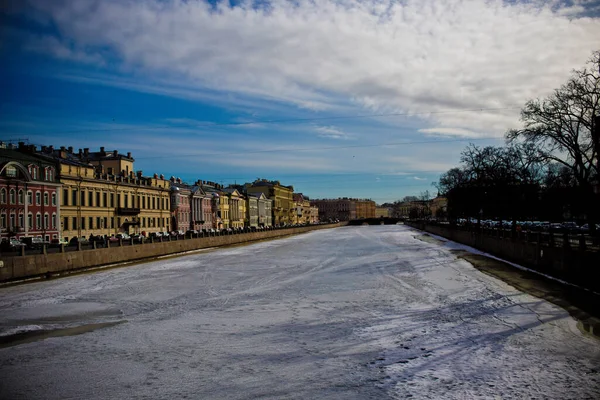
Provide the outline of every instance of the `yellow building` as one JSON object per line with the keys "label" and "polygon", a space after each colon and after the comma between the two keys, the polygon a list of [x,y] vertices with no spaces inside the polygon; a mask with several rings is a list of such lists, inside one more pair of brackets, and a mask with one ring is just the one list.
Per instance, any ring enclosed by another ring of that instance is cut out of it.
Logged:
{"label": "yellow building", "polygon": [[294,208],[295,208],[293,198],[293,186],[282,186],[279,181],[270,181],[263,179],[254,181],[252,184],[246,184],[247,193],[263,193],[265,196],[273,201],[272,207],[273,217],[273,225],[279,225],[292,223]]}
{"label": "yellow building", "polygon": [[243,196],[237,189],[233,188],[227,188],[223,189],[224,194],[225,192],[229,203],[230,225],[231,228],[243,228],[247,224],[246,205],[246,200]]}
{"label": "yellow building", "polygon": [[218,206],[218,219],[219,221],[217,229],[225,229],[230,228],[230,210],[229,199],[226,192],[224,192],[219,189]]}
{"label": "yellow building", "polygon": [[387,218],[391,217],[391,209],[387,207],[376,207],[375,213],[375,217],[378,218]]}
{"label": "yellow building", "polygon": [[374,201],[370,200],[355,200],[356,208],[356,218],[360,219],[367,218],[375,218],[376,214],[376,205]]}
{"label": "yellow building", "polygon": [[294,208],[292,211],[292,223],[297,224],[306,224],[310,223],[311,219],[311,207],[310,203],[309,198],[301,193],[294,193],[293,196],[294,204]]}
{"label": "yellow building", "polygon": [[168,181],[156,174],[152,177],[142,176],[142,172],[134,173],[133,159],[130,153],[123,155],[115,151],[106,153],[102,147],[99,152],[89,152],[89,148],[74,154],[72,148],[56,150],[50,147],[45,149],[39,154],[56,162],[62,189],[60,200],[62,237],[67,239],[92,235],[111,235],[124,232],[131,233],[170,231],[170,186]]}

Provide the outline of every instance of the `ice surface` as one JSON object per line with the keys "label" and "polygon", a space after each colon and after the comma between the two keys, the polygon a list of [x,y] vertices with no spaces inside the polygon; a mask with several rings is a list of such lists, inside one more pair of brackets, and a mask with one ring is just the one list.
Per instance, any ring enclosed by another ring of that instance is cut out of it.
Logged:
{"label": "ice surface", "polygon": [[259,398],[311,399],[420,398],[468,399],[600,399],[600,342],[579,333],[571,316],[556,306],[520,292],[502,282],[477,271],[467,262],[456,257],[448,247],[416,240],[417,231],[398,225],[337,228],[248,246],[217,250],[61,279],[0,289],[0,336],[31,330],[120,321],[128,322],[73,336],[53,337],[0,349],[0,398],[47,399],[86,398],[105,399],[132,398],[248,399]]}

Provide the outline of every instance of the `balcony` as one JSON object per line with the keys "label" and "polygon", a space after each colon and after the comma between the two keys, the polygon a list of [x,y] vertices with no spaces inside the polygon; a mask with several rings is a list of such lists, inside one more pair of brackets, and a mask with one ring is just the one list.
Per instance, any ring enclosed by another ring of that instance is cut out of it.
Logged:
{"label": "balcony", "polygon": [[116,214],[120,216],[132,216],[139,215],[140,211],[140,208],[134,208],[118,207],[116,211]]}

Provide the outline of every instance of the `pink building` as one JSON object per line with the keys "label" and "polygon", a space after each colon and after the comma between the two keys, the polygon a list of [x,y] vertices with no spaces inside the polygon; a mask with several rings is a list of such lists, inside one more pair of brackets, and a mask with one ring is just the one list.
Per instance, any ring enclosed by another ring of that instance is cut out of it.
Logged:
{"label": "pink building", "polygon": [[48,241],[60,237],[60,211],[58,197],[60,192],[56,177],[56,170],[52,164],[30,154],[12,149],[0,148],[0,236],[3,241],[11,237],[19,238],[28,236],[33,237],[41,237]]}

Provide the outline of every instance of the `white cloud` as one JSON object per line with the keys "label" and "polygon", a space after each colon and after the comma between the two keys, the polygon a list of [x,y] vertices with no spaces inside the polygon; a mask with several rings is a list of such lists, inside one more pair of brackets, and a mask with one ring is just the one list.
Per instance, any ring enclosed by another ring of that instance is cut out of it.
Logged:
{"label": "white cloud", "polygon": [[461,137],[472,138],[481,137],[481,134],[472,131],[467,129],[459,128],[453,128],[437,127],[435,128],[419,129],[418,132],[423,133],[428,135],[451,136],[456,136]]}
{"label": "white cloud", "polygon": [[426,179],[427,178],[422,178],[415,176],[412,178],[415,180],[421,181],[425,181]]}
{"label": "white cloud", "polygon": [[319,127],[315,127],[315,132],[316,131],[319,137],[321,137],[333,139],[347,139],[348,135],[344,132],[341,130],[333,126],[317,126]]}
{"label": "white cloud", "polygon": [[[348,101],[374,112],[397,111],[417,114],[427,123],[445,129],[447,135],[462,135],[456,132],[477,132],[498,135],[518,123],[518,109],[527,99],[542,96],[565,81],[571,68],[580,67],[599,44],[600,26],[598,19],[578,17],[588,2],[576,1],[567,6],[557,1],[504,2],[499,0],[444,1],[426,0],[385,1],[381,0],[300,2],[275,0],[268,6],[256,7],[249,0],[233,8],[223,1],[214,7],[202,1],[118,0],[63,2],[33,0],[37,13],[50,15],[63,39],[43,38],[49,44],[48,51],[56,57],[68,57],[85,62],[92,62],[110,53],[125,71],[141,71],[149,76],[178,81],[190,91],[206,89],[236,93],[263,100],[284,102],[313,110],[332,109]],[[440,111],[490,108],[508,108],[504,110],[453,113],[444,113]]]}

